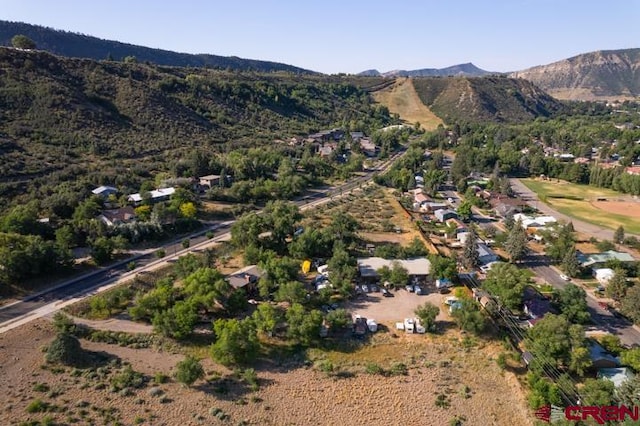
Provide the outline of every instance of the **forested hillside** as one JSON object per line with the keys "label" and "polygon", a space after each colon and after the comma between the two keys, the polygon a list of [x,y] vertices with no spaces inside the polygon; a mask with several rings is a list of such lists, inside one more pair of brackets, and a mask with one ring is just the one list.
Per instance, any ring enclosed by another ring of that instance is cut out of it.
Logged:
{"label": "forested hillside", "polygon": [[63,56],[79,58],[86,58],[98,60],[109,59],[120,61],[126,58],[134,58],[140,62],[148,62],[160,65],[187,67],[204,67],[265,72],[283,71],[297,73],[309,74],[314,72],[294,66],[275,62],[233,57],[226,57],[208,54],[194,54],[182,53],[134,45],[117,41],[105,40],[87,35],[69,32],[25,23],[5,21],[0,21],[0,46],[11,46],[11,38],[18,34],[26,36],[35,42],[38,49]]}
{"label": "forested hillside", "polygon": [[241,146],[258,146],[336,126],[363,130],[388,124],[388,112],[382,108],[373,106],[366,91],[337,78],[283,74],[265,74],[191,68],[164,67],[143,64],[61,58],[41,51],[24,51],[0,47],[0,197],[5,207],[15,195],[26,194],[25,200],[46,198],[62,181],[85,189],[92,185],[107,184],[125,185],[136,190],[142,179],[162,170],[176,176],[188,175],[199,170],[187,170],[182,162],[199,151],[218,152]]}
{"label": "forested hillside", "polygon": [[564,106],[556,100],[530,82],[502,77],[480,77],[476,78],[458,77],[446,78],[414,78],[413,83],[419,97],[433,112],[447,123],[458,121],[487,122],[524,122],[532,120],[538,117],[549,117],[564,110]]}

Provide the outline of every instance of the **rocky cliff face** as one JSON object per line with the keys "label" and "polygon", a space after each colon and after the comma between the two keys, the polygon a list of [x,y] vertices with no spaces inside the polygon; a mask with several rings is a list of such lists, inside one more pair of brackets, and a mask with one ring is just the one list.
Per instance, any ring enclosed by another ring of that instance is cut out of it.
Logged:
{"label": "rocky cliff face", "polygon": [[538,66],[521,71],[511,73],[510,77],[529,80],[557,98],[579,100],[610,99],[634,98],[640,96],[640,49],[626,49],[622,50],[598,51],[584,54],[546,65]]}

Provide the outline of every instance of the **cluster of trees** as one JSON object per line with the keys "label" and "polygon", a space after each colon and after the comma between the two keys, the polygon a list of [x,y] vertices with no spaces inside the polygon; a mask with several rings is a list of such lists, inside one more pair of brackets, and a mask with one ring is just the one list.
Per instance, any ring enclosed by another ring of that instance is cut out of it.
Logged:
{"label": "cluster of trees", "polygon": [[[452,167],[453,182],[462,182],[472,171],[489,173],[497,168],[501,174],[528,176],[544,175],[554,178],[615,189],[636,195],[640,194],[640,177],[627,174],[623,169],[640,156],[640,147],[635,143],[640,137],[635,115],[619,115],[606,108],[609,114],[602,114],[582,109],[555,119],[538,119],[530,123],[514,125],[502,124],[458,123],[453,125],[449,135],[441,131],[429,137],[428,141],[432,147],[451,143],[456,146],[456,158]],[[553,148],[562,153],[569,153],[577,157],[592,158],[607,161],[616,153],[620,159],[620,167],[608,168],[565,161],[545,154],[545,148]],[[635,122],[636,127],[620,129],[614,126],[622,122]],[[638,106],[629,104],[632,110],[637,111]],[[597,148],[597,154],[593,154],[593,148]]]}

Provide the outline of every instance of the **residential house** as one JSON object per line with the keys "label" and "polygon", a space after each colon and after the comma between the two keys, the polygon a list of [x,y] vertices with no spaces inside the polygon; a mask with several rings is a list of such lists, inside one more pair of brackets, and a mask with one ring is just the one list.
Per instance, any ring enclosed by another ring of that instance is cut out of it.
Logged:
{"label": "residential house", "polygon": [[618,359],[608,352],[597,342],[591,339],[588,344],[589,344],[589,355],[592,362],[592,368],[597,369],[602,369],[613,368],[618,367],[620,363]]}
{"label": "residential house", "polygon": [[625,382],[633,378],[634,376],[633,372],[629,368],[623,367],[621,368],[602,368],[598,370],[597,378],[609,380],[613,382],[615,387],[618,388]]}
{"label": "residential house", "polygon": [[264,275],[264,271],[263,271],[256,265],[249,265],[227,276],[227,280],[230,285],[236,289],[243,288],[249,292],[255,290],[257,285],[258,280]]}
{"label": "residential house", "polygon": [[603,285],[608,283],[614,276],[616,272],[612,269],[608,268],[599,268],[597,269],[593,269],[592,272],[593,275],[599,283]]}
{"label": "residential house", "polygon": [[444,223],[449,219],[455,218],[456,220],[458,217],[458,215],[454,210],[446,209],[435,210],[434,215],[439,222]]}
{"label": "residential house", "polygon": [[365,136],[363,132],[357,131],[353,131],[355,132],[350,132],[350,135],[353,142],[357,141],[361,139]]}
{"label": "residential house", "polygon": [[426,211],[433,212],[440,210],[443,210],[447,209],[448,205],[447,204],[442,202],[438,202],[428,201],[429,202],[423,203],[423,207]]}
{"label": "residential house", "polygon": [[[150,191],[150,199],[152,203],[168,200],[175,192],[175,187],[170,187],[168,188],[162,188]],[[128,201],[134,203],[135,207],[141,204],[143,200],[142,194],[138,193],[129,195]]]}
{"label": "residential house", "polygon": [[489,199],[490,204],[496,215],[503,217],[506,217],[510,215],[514,215],[522,212],[523,208],[526,204],[523,200],[519,198],[514,198],[497,196],[499,197]]}
{"label": "residential house", "polygon": [[368,157],[372,157],[376,156],[380,149],[377,145],[370,140],[370,139],[363,138],[359,140],[359,141],[362,152]]}
{"label": "residential house", "polygon": [[557,222],[557,220],[552,216],[529,216],[521,213],[517,213],[513,215],[514,221],[520,220],[523,228],[530,232],[534,232],[540,230],[545,229],[549,226]]}
{"label": "residential house", "polygon": [[129,206],[126,206],[121,208],[115,209],[103,210],[97,218],[108,226],[112,227],[121,224],[130,222],[134,220],[136,216],[133,207]]}
{"label": "residential house", "polygon": [[629,253],[610,250],[605,252],[592,254],[584,254],[578,251],[577,256],[578,260],[582,268],[597,269],[605,265],[608,261],[616,260],[622,263],[633,263],[638,261],[634,258]]}
{"label": "residential house", "polygon": [[378,257],[357,258],[357,266],[359,275],[362,279],[374,281],[379,279],[378,270],[384,266],[388,266],[391,270],[394,266],[394,262],[397,262],[407,270],[410,278],[424,278],[428,276],[430,272],[431,264],[429,260],[425,257],[421,257],[412,259],[398,260],[391,260]]}
{"label": "residential house", "polygon": [[110,195],[114,195],[118,193],[118,189],[114,187],[108,186],[100,186],[92,190],[92,193],[105,199],[109,197]]}
{"label": "residential house", "polygon": [[318,153],[320,156],[325,158],[331,156],[336,147],[335,144],[326,144],[318,148]]}
{"label": "residential house", "polygon": [[547,298],[535,288],[531,286],[525,286],[522,297],[525,315],[526,314],[531,318],[527,321],[530,327],[531,327],[548,313],[555,313],[554,309],[552,308],[551,301]]}
{"label": "residential house", "polygon": [[221,179],[221,175],[205,175],[207,176],[203,176],[199,177],[199,182],[200,186],[212,188],[212,187],[219,186],[220,184]]}
{"label": "residential house", "polygon": [[499,260],[499,256],[494,252],[484,243],[477,243],[478,260],[481,265],[485,265]]}

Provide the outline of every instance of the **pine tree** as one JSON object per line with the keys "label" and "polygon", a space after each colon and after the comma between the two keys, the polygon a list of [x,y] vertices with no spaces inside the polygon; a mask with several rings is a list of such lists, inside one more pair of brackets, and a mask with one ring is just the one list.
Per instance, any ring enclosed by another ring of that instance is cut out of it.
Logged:
{"label": "pine tree", "polygon": [[479,264],[479,254],[477,248],[477,234],[475,228],[471,227],[467,236],[464,247],[463,254],[462,262],[465,267],[470,270],[476,268]]}
{"label": "pine tree", "polygon": [[562,260],[562,266],[561,264],[563,270],[567,275],[571,277],[575,277],[579,274],[580,266],[577,257],[575,247],[574,245],[572,248],[568,250]]}
{"label": "pine tree", "polygon": [[625,235],[625,231],[623,226],[619,226],[616,230],[613,236],[613,240],[615,243],[622,244],[624,240]]}
{"label": "pine tree", "polygon": [[522,259],[526,252],[527,242],[527,237],[525,229],[523,228],[521,220],[518,220],[511,229],[507,238],[505,245],[505,249],[510,258],[510,262],[516,262]]}

